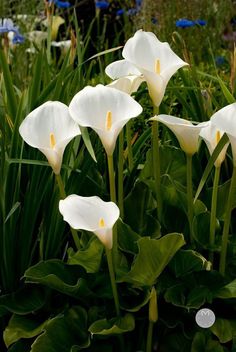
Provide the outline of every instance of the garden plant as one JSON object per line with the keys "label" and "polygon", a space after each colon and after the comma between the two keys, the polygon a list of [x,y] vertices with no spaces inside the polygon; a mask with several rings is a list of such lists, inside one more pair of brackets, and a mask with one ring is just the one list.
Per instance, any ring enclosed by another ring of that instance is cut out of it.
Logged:
{"label": "garden plant", "polygon": [[[78,351],[105,352],[236,352],[236,223],[235,218],[236,196],[236,111],[235,92],[236,50],[226,41],[221,46],[213,42],[217,32],[205,36],[209,18],[190,18],[176,18],[175,30],[165,29],[159,10],[146,1],[127,2],[95,1],[91,22],[81,21],[78,14],[82,2],[45,0],[38,4],[33,15],[13,11],[11,19],[2,2],[0,17],[0,311],[0,351],[19,352],[74,352]],[[196,321],[196,314],[204,308],[214,313],[215,320],[206,329]],[[202,38],[202,50],[195,54],[196,43],[191,41],[191,33]],[[212,1],[213,5],[220,9],[222,2]]]}

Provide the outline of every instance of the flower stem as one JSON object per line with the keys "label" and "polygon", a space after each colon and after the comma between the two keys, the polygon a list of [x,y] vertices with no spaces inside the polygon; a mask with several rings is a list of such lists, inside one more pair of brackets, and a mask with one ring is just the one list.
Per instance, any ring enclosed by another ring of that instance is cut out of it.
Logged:
{"label": "flower stem", "polygon": [[47,10],[46,8],[47,14],[47,21],[48,25],[47,32],[47,47],[46,51],[48,64],[52,63],[51,62],[51,45],[52,27],[53,19],[54,5],[52,2],[50,6],[47,5]]}
{"label": "flower stem", "polygon": [[131,171],[133,168],[133,158],[132,145],[131,141],[132,143],[131,130],[131,123],[133,122],[129,121],[126,126],[126,132],[127,142],[128,154],[128,158],[129,170]]}
{"label": "flower stem", "polygon": [[117,317],[121,316],[120,315],[120,311],[119,300],[118,295],[117,288],[115,280],[114,268],[113,265],[112,252],[111,250],[106,248],[106,253],[108,266],[110,278],[112,289],[115,306]]}
{"label": "flower stem", "polygon": [[148,329],[147,338],[146,348],[146,352],[151,352],[152,350],[152,343],[153,329],[154,323],[151,321],[149,321]]}
{"label": "flower stem", "polygon": [[[109,180],[110,190],[110,198],[112,202],[116,203],[116,196],[115,181],[114,168],[113,159],[113,155],[107,155],[108,163]],[[113,228],[113,247],[112,251],[113,255],[113,262],[116,263],[117,263],[118,255],[118,247],[117,232],[117,228],[116,223]]]}
{"label": "flower stem", "polygon": [[211,206],[210,228],[209,245],[210,243],[209,259],[211,262],[213,268],[214,256],[214,252],[213,247],[215,243],[215,235],[216,219],[217,199],[218,188],[220,173],[220,166],[215,168],[214,180],[213,185],[212,197]]}
{"label": "flower stem", "polygon": [[116,196],[115,183],[114,166],[113,159],[113,155],[107,155],[108,165],[109,179],[110,193],[110,197],[112,202],[116,203]]}
{"label": "flower stem", "polygon": [[119,138],[119,152],[118,171],[118,204],[120,211],[120,215],[122,219],[124,215],[124,208],[123,199],[124,195],[123,184],[123,152],[124,138],[124,134],[123,129],[120,133]]}
{"label": "flower stem", "polygon": [[[56,176],[55,174],[61,198],[64,199],[66,198],[66,194],[64,186],[61,175],[59,174],[57,174]],[[78,235],[76,230],[71,227],[70,228],[70,229],[75,245],[77,249],[80,249],[81,247]]]}
{"label": "flower stem", "polygon": [[228,202],[227,202],[225,215],[223,231],[222,238],[222,242],[220,258],[219,272],[223,275],[225,274],[226,261],[227,249],[229,232],[232,208],[235,195],[236,187],[236,166],[234,166],[233,171],[228,198]]}
{"label": "flower stem", "polygon": [[[160,221],[162,210],[161,187],[161,183],[160,162],[160,153],[159,140],[159,136],[158,121],[153,121],[152,128],[152,140],[153,160],[153,169],[155,185],[156,196],[157,206],[157,216]],[[154,106],[153,111],[154,115],[158,115],[158,108]]]}
{"label": "flower stem", "polygon": [[193,241],[192,231],[193,213],[193,196],[192,177],[192,155],[188,154],[186,154],[187,164],[187,192],[188,214],[189,230],[190,242],[192,245]]}

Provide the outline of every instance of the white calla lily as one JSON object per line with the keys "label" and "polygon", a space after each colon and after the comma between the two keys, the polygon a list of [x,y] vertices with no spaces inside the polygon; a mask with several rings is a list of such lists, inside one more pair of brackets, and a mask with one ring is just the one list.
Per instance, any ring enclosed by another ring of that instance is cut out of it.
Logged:
{"label": "white calla lily", "polygon": [[35,148],[37,148],[45,155],[55,174],[59,174],[61,167],[63,155],[66,146],[73,138],[81,133],[79,127],[73,120],[69,114],[68,106],[58,101],[50,101],[43,104],[28,114],[21,124],[19,130],[20,134],[26,143]]}
{"label": "white calla lily", "polygon": [[160,122],[166,125],[175,135],[179,142],[181,148],[186,154],[191,155],[195,154],[198,149],[198,144],[199,134],[202,128],[206,127],[208,124],[208,122],[204,122],[197,124],[199,125],[194,125],[188,120],[169,115],[163,115],[159,115],[152,118],[149,120],[155,120]]}
{"label": "white calla lily", "polygon": [[[201,129],[199,136],[204,140],[208,148],[210,155],[213,153],[217,145],[225,132],[213,125],[211,121],[209,121],[209,123],[207,127]],[[216,167],[219,167],[222,163],[224,161],[229,142],[228,143],[227,142],[218,156],[214,164],[215,164]]]}
{"label": "white calla lily", "polygon": [[107,85],[109,87],[117,89],[126,93],[130,95],[133,93],[135,93],[138,89],[140,85],[144,80],[144,78],[140,76],[136,76],[132,75],[134,76],[128,76],[122,77],[114,81]]}
{"label": "white calla lily", "polygon": [[131,119],[139,115],[142,111],[142,106],[127,94],[116,89],[112,89],[108,87],[99,84],[95,87],[88,86],[86,87],[74,96],[69,106],[69,111],[72,117],[80,126],[91,127],[99,136],[108,156],[112,155],[114,150],[117,138],[124,125]]}
{"label": "white calla lily", "polygon": [[232,150],[233,160],[234,166],[236,166],[236,103],[231,103],[233,104],[228,105],[225,107],[216,112],[211,118],[211,123],[215,126],[220,130],[221,130],[227,134],[230,141],[231,146]]}
{"label": "white calla lily", "polygon": [[99,239],[107,249],[111,249],[113,244],[113,239],[112,230],[114,225],[118,219],[120,214],[119,209],[115,203],[111,202],[105,202],[100,198],[96,196],[88,197],[84,197],[73,194],[64,199],[59,202],[59,208],[60,212],[63,216],[63,219],[68,222],[71,227],[75,229],[85,230],[93,232]]}
{"label": "white calla lily", "polygon": [[128,40],[125,45],[122,52],[122,56],[140,72],[144,77],[147,83],[150,96],[155,106],[159,106],[164,95],[167,84],[174,73],[180,68],[188,64],[181,59],[173,52],[168,43],[164,42],[160,42],[154,33],[138,30],[133,37]]}

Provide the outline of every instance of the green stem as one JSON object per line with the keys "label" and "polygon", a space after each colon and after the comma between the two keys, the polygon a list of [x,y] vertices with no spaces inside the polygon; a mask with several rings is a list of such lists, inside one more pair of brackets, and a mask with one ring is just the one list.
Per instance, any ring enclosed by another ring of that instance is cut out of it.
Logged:
{"label": "green stem", "polygon": [[126,126],[126,132],[127,142],[128,156],[128,160],[129,168],[130,172],[132,170],[134,165],[133,164],[133,156],[132,145],[131,141],[132,143],[131,130],[131,123],[133,122],[129,121]]}
{"label": "green stem", "polygon": [[225,215],[223,231],[222,238],[222,242],[220,258],[219,272],[223,275],[225,274],[226,261],[227,249],[229,232],[231,216],[231,214],[233,203],[235,197],[236,185],[236,166],[234,166],[233,171],[228,198],[228,202],[227,202]]}
{"label": "green stem", "polygon": [[[112,202],[116,203],[116,198],[115,179],[114,168],[113,159],[113,155],[107,155],[108,163],[109,180],[110,190],[110,198]],[[117,263],[118,255],[118,245],[117,232],[117,228],[116,223],[113,228],[113,259],[114,263]]]}
{"label": "green stem", "polygon": [[[66,198],[66,194],[64,186],[61,175],[59,174],[56,175],[56,178],[57,182],[61,198],[64,199]],[[70,226],[71,233],[75,244],[77,249],[80,249],[81,247],[78,235],[76,230],[71,227]]]}
{"label": "green stem", "polygon": [[[157,205],[157,216],[160,221],[161,218],[162,209],[161,188],[161,183],[160,162],[160,155],[159,138],[159,134],[158,121],[153,121],[152,128],[152,140],[153,160],[153,169],[155,185],[155,189]],[[154,106],[153,111],[154,115],[158,115],[158,108]]]}
{"label": "green stem", "polygon": [[120,133],[119,138],[119,152],[118,171],[118,204],[120,211],[120,215],[122,219],[124,215],[124,208],[123,199],[124,195],[123,184],[123,152],[124,138],[124,134],[123,129]]}
{"label": "green stem", "polygon": [[120,315],[120,310],[118,294],[117,289],[115,278],[114,269],[113,265],[112,252],[111,250],[106,248],[106,253],[108,266],[110,278],[112,289],[115,306],[117,317],[121,316]]}
{"label": "green stem", "polygon": [[146,348],[146,352],[151,352],[152,350],[152,343],[153,329],[154,323],[151,321],[149,321],[148,329],[147,338]]}
{"label": "green stem", "polygon": [[193,242],[192,230],[193,214],[193,196],[192,177],[192,155],[188,154],[186,154],[187,164],[187,194],[188,212],[189,231],[190,241],[191,245]]}
{"label": "green stem", "polygon": [[51,36],[52,32],[53,14],[53,3],[52,5],[52,9],[48,8],[47,11],[48,12],[47,15],[48,26],[47,31],[47,49],[46,51],[48,64],[52,63],[51,62]]}
{"label": "green stem", "polygon": [[113,155],[107,155],[108,165],[109,180],[110,192],[110,197],[112,202],[116,203],[116,196],[115,183],[114,166],[113,159]]}
{"label": "green stem", "polygon": [[213,268],[214,254],[213,245],[214,247],[215,241],[215,234],[216,220],[217,200],[218,188],[220,173],[220,166],[215,168],[214,180],[213,185],[212,197],[211,206],[210,228],[209,245],[210,243],[209,260],[210,260],[212,264],[212,268]]}

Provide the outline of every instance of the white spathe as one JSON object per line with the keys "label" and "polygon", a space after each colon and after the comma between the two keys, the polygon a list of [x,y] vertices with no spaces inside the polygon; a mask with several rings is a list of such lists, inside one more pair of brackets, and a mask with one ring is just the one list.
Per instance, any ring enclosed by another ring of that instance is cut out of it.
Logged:
{"label": "white spathe", "polygon": [[140,85],[144,80],[144,78],[140,76],[124,76],[126,77],[122,77],[114,81],[107,85],[109,87],[117,89],[126,93],[130,95],[133,93],[135,93],[138,89]]}
{"label": "white spathe", "polygon": [[161,114],[150,119],[151,120],[155,120],[160,122],[166,125],[175,135],[179,142],[181,149],[187,154],[192,155],[196,153],[198,149],[198,144],[199,134],[202,128],[205,128],[208,124],[208,122],[204,122],[197,124],[199,125],[194,125],[189,121],[185,119],[179,118],[174,116]]}
{"label": "white spathe", "polygon": [[215,113],[211,118],[211,123],[217,128],[221,130],[227,134],[230,141],[232,151],[233,159],[233,163],[235,167],[236,165],[236,103],[233,103],[226,106]]}
{"label": "white spathe", "polygon": [[113,244],[113,234],[112,230],[114,225],[118,219],[120,214],[119,209],[115,203],[111,202],[105,202],[100,198],[96,196],[88,197],[84,197],[73,194],[62,200],[60,200],[59,204],[59,208],[60,212],[63,216],[63,218],[72,228],[77,229],[91,231],[96,235],[106,248],[111,249]]}
{"label": "white spathe", "polygon": [[74,96],[69,106],[69,111],[72,117],[80,126],[92,128],[99,136],[107,154],[112,155],[114,150],[117,138],[124,125],[131,119],[139,115],[142,111],[142,107],[131,97],[127,94],[117,89],[112,89],[106,86],[100,84],[95,87],[88,86],[86,87]]}
{"label": "white spathe", "polygon": [[69,114],[68,106],[58,101],[48,101],[37,108],[27,115],[21,124],[19,130],[21,136],[27,144],[35,148],[37,148],[45,155],[55,174],[59,174],[61,167],[64,150],[68,143],[76,136],[81,134],[79,127],[73,120]]}
{"label": "white spathe", "polygon": [[[174,73],[180,68],[188,64],[181,59],[173,52],[168,43],[159,41],[153,32],[146,32],[142,30],[138,30],[126,43],[121,54],[129,64],[134,66],[144,77],[147,83],[150,96],[155,106],[159,106],[164,95],[167,84]],[[116,66],[116,78],[118,78],[117,70]],[[131,66],[128,67],[131,71]],[[121,74],[123,69],[122,67]]]}
{"label": "white spathe", "polygon": [[[199,136],[203,139],[207,146],[210,154],[211,156],[214,151],[216,147],[224,133],[225,132],[213,125],[211,121],[209,121],[209,123],[207,127],[201,129]],[[229,143],[230,142],[226,143],[222,150],[218,156],[215,162],[215,167],[220,167],[225,158],[226,153]]]}

